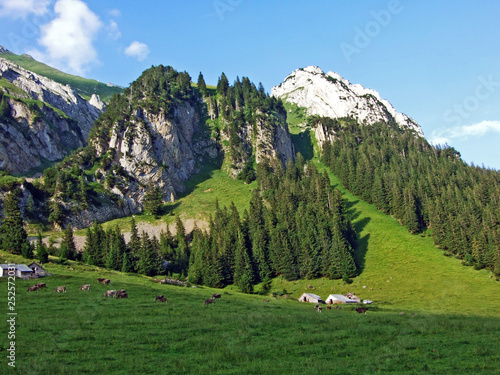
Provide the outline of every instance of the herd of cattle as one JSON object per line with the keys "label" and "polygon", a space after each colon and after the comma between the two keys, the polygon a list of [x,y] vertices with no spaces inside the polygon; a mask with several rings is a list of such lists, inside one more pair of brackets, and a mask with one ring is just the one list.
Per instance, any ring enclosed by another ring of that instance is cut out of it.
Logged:
{"label": "herd of cattle", "polygon": [[[356,312],[361,314],[362,313],[366,314],[367,308],[355,308]],[[322,306],[321,306],[318,304],[315,305],[315,310],[320,313],[322,312]],[[332,304],[326,306],[327,311],[332,309]],[[342,306],[336,305],[335,305],[334,309],[342,309]]]}
{"label": "herd of cattle", "polygon": [[[128,298],[127,291],[123,289],[121,290],[107,290],[104,294],[105,297],[122,298]],[[42,288],[47,288],[46,283],[38,283],[26,289],[28,292],[33,291],[37,291]],[[221,294],[213,294],[211,298],[205,300],[204,305],[214,304],[216,300],[221,298]],[[157,295],[154,301],[158,301],[161,303],[167,303],[167,298],[163,295]],[[103,278],[97,278],[98,282],[104,285],[110,284],[111,280]],[[55,290],[55,292],[66,292],[66,286],[58,286]],[[89,284],[85,284],[80,287],[80,290],[85,290],[90,291],[91,285]],[[366,314],[367,308],[356,308],[356,312]],[[320,313],[322,312],[322,306],[315,304],[315,310]],[[332,306],[327,304],[326,309],[331,310]],[[337,309],[341,309],[342,307],[337,305],[333,308]],[[269,302],[269,300],[264,300],[264,302]]]}
{"label": "herd of cattle", "polygon": [[[128,298],[127,291],[123,289],[121,290],[108,290],[104,293],[104,297],[123,298]],[[36,291],[42,288],[47,288],[46,283],[38,283],[27,288],[27,292]],[[213,294],[212,298],[205,300],[204,305],[215,303],[215,300],[221,298],[221,294]],[[167,303],[167,298],[163,295],[157,295],[154,301],[158,301],[161,303]],[[103,278],[98,278],[97,281],[104,285],[110,284],[111,280]],[[53,291],[59,293],[61,292],[66,293],[66,286],[59,286]],[[85,284],[80,287],[80,290],[90,291],[91,285],[89,284]]]}
{"label": "herd of cattle", "polygon": [[[104,294],[105,297],[124,298],[128,298],[128,294],[127,294],[126,290],[107,290]],[[29,287],[26,292],[37,291],[42,288],[47,288],[46,283],[38,283]],[[60,292],[66,293],[66,286],[58,286],[53,292],[62,293]],[[111,280],[103,278],[97,278],[98,282],[104,284],[102,285],[110,284]],[[80,290],[85,290],[90,291],[92,285],[88,284],[85,284],[80,287]]]}

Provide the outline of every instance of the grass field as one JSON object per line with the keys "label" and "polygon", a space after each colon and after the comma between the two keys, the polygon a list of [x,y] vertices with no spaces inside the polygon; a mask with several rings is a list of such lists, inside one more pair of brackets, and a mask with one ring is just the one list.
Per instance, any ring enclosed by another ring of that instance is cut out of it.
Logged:
{"label": "grass field", "polygon": [[[66,266],[50,264],[46,267],[55,275],[42,279],[49,287],[38,292],[26,292],[27,287],[36,282],[16,280],[16,370],[10,372],[22,374],[334,374],[367,374],[384,373],[413,374],[428,373],[432,374],[497,373],[500,369],[500,348],[497,335],[500,325],[498,317],[462,315],[460,311],[449,311],[445,314],[423,313],[399,315],[400,309],[391,306],[371,307],[367,314],[357,314],[352,307],[315,313],[313,305],[298,302],[294,299],[277,298],[240,294],[228,288],[222,291],[203,287],[187,288],[156,284],[147,278],[100,270],[87,266]],[[5,319],[0,328],[2,360],[0,373],[7,373],[7,325]],[[127,289],[129,299],[109,299],[103,296],[105,289]],[[7,283],[3,278],[0,282],[1,303],[0,312],[7,314]],[[204,306],[203,302],[215,292],[222,293],[222,298],[213,305]],[[110,286],[97,285],[97,276],[112,279]],[[154,301],[156,294],[164,294],[168,300],[167,306]],[[54,293],[55,288],[62,285],[67,286],[67,294]],[[88,283],[92,284],[92,291],[80,291],[79,286]],[[14,257],[3,254],[2,259]]]}

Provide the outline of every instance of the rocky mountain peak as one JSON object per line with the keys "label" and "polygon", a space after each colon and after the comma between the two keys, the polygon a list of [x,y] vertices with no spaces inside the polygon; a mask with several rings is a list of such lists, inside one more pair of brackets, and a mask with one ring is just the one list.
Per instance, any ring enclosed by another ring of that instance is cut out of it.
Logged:
{"label": "rocky mountain peak", "polygon": [[387,100],[381,98],[377,91],[366,88],[359,84],[352,84],[336,72],[324,73],[318,66],[309,66],[297,70],[287,76],[281,84],[272,88],[272,96],[278,97],[285,101],[296,104],[307,109],[308,115],[315,115],[332,118],[351,117],[357,119],[360,123],[369,125],[380,121],[389,122],[394,122],[403,128],[411,129],[423,137],[422,129],[415,121],[406,115],[398,112]]}

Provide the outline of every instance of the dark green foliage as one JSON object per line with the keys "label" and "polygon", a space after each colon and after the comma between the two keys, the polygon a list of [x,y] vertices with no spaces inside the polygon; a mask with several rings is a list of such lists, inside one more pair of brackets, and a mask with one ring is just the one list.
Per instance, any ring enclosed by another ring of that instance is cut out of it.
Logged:
{"label": "dark green foliage", "polygon": [[332,190],[328,177],[319,174],[312,163],[305,164],[303,158],[297,158],[296,163],[289,163],[285,171],[280,162],[276,160],[258,167],[259,184],[261,188],[254,191],[250,204],[250,212],[244,212],[242,220],[233,204],[230,208],[221,209],[216,203],[216,211],[208,233],[198,233],[192,243],[189,273],[189,281],[214,286],[226,285],[234,282],[243,291],[247,293],[252,292],[254,283],[267,280],[274,275],[279,275],[288,280],[325,276],[333,278],[352,277],[357,275],[357,268],[353,257],[356,235],[352,227],[346,207],[339,191]]}
{"label": "dark green foliage", "polygon": [[[336,140],[333,144],[326,142],[323,146],[322,158],[348,190],[365,200],[376,205],[382,211],[392,215],[412,233],[419,233],[427,229],[431,230],[436,245],[464,260],[464,264],[473,266],[478,269],[485,268],[498,273],[498,259],[500,255],[500,244],[498,240],[498,232],[500,228],[500,172],[468,165],[460,159],[460,154],[451,147],[431,146],[426,140],[398,127],[384,124],[377,124],[373,126],[360,126],[352,121],[333,121],[324,119],[333,132]],[[322,119],[314,119],[319,124]]]}
{"label": "dark green foliage", "polygon": [[74,242],[73,231],[71,227],[68,227],[64,229],[63,239],[61,243],[60,250],[60,259],[75,260],[76,258],[76,247]]}
{"label": "dark green foliage", "polygon": [[197,83],[198,88],[202,94],[203,96],[207,96],[207,89],[205,81],[203,76],[201,72],[200,71]]}
{"label": "dark green foliage", "polygon": [[31,255],[28,257],[32,258],[32,254],[28,248],[29,244],[27,238],[27,234],[24,228],[20,210],[19,209],[19,205],[21,192],[19,188],[16,188],[6,195],[3,202],[3,213],[4,217],[0,229],[0,249],[16,254]]}
{"label": "dark green foliage", "polygon": [[38,260],[42,263],[44,263],[48,262],[48,255],[47,249],[44,243],[43,243],[41,234],[39,231],[35,249],[35,256],[37,260]]}
{"label": "dark green foliage", "polygon": [[155,275],[158,273],[160,265],[160,259],[154,245],[153,241],[151,240],[146,232],[143,232],[141,236],[141,248],[139,253],[139,257],[137,265],[137,272],[144,275],[149,276]]}
{"label": "dark green foliage", "polygon": [[161,191],[158,186],[154,185],[153,183],[149,183],[146,192],[144,196],[144,207],[147,212],[151,215],[158,218],[161,213],[162,208],[163,204],[163,197]]}
{"label": "dark green foliage", "polygon": [[4,95],[2,90],[0,90],[0,121],[2,121],[6,122],[10,120],[11,116],[11,109],[9,103],[8,97]]}

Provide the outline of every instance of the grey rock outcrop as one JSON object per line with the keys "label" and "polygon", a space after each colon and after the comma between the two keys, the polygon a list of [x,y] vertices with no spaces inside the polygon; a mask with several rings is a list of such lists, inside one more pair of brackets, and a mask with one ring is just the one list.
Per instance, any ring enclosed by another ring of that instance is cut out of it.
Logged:
{"label": "grey rock outcrop", "polygon": [[[177,194],[185,190],[185,181],[197,171],[197,165],[204,160],[218,157],[218,150],[216,142],[204,135],[204,130],[200,125],[200,115],[190,103],[186,102],[175,106],[172,118],[168,117],[162,109],[159,113],[149,113],[144,109],[136,110],[134,118],[125,124],[116,124],[113,129],[108,148],[99,152],[107,152],[112,149],[114,153],[114,162],[119,164],[127,174],[127,182],[123,184],[116,184],[116,195],[142,204],[148,184],[152,184],[160,188],[164,201],[174,201]],[[139,209],[141,205],[135,205],[133,209]]]}
{"label": "grey rock outcrop", "polygon": [[[370,125],[380,121],[393,122],[404,128],[413,130],[419,136],[424,137],[421,128],[413,119],[404,114],[397,112],[387,100],[382,99],[377,91],[365,88],[359,84],[352,84],[337,73],[333,72],[324,73],[319,67],[311,66],[296,71],[287,76],[281,84],[272,88],[272,95],[286,101],[307,109],[307,114],[332,118],[351,117],[356,119],[362,124]],[[316,139],[326,138],[321,136],[321,129]]]}
{"label": "grey rock outcrop", "polygon": [[0,57],[0,78],[9,81],[12,86],[7,86],[3,91],[10,108],[10,113],[0,119],[0,168],[11,173],[24,173],[45,163],[60,160],[77,148],[84,146],[94,122],[106,107],[97,95],[93,95],[90,101],[86,101],[69,86],[60,84],[54,81],[25,69],[5,59]]}

